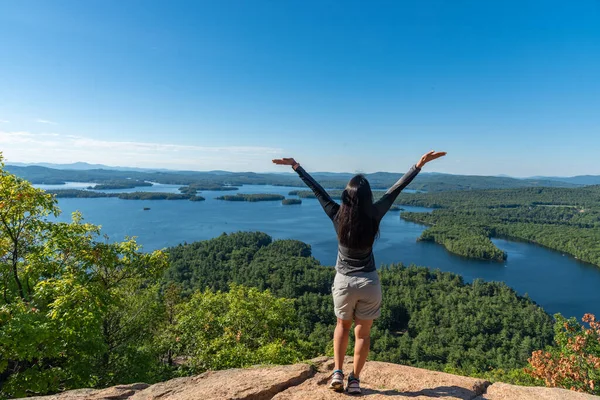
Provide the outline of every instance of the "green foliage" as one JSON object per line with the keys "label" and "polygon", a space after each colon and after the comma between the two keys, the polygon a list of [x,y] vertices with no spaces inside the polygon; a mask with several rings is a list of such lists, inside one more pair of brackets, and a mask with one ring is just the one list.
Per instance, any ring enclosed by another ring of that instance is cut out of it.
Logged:
{"label": "green foliage", "polygon": [[134,240],[112,243],[98,240],[99,228],[84,222],[76,212],[71,223],[48,222],[46,216],[60,214],[53,197],[1,169],[0,180],[0,276],[2,287],[0,302],[0,396],[18,396],[48,393],[68,388],[97,386],[115,382],[112,378],[138,380],[152,373],[152,365],[135,363],[144,351],[144,339],[148,338],[154,316],[151,310],[159,286],[147,284],[161,276],[166,265],[166,258],[162,252],[141,253]]}
{"label": "green foliage", "polygon": [[186,194],[195,195],[199,191],[234,191],[240,189],[235,186],[225,186],[220,184],[210,183],[194,183],[187,186],[180,187],[179,190],[181,193]]}
{"label": "green foliage", "polygon": [[216,198],[217,200],[234,201],[256,202],[261,201],[275,201],[284,200],[285,198],[284,196],[276,194],[244,194],[238,193],[234,195],[228,195],[220,196]]}
{"label": "green foliage", "polygon": [[142,192],[120,193],[109,193],[86,190],[70,189],[66,189],[64,190],[49,190],[48,193],[58,198],[99,198],[112,197],[127,200],[182,200],[201,201],[205,200],[203,197],[192,194],[181,194],[161,192]]}
{"label": "green foliage", "polygon": [[559,205],[583,208],[597,206],[600,201],[600,185],[575,188],[560,188],[546,187],[493,190],[480,190],[456,191],[441,193],[401,193],[396,202],[398,204],[437,208],[456,208],[469,209],[482,207],[491,208],[509,208],[523,206],[548,205]]}
{"label": "green foliage", "polygon": [[298,328],[309,340],[313,355],[324,354],[326,347],[331,345],[331,337],[333,325],[336,321],[331,300],[330,289],[335,272],[333,268],[321,266],[318,261],[311,256],[310,246],[296,240],[281,240],[273,241],[268,235],[258,232],[239,232],[200,242],[173,247],[168,250],[171,266],[165,274],[165,281],[181,285],[183,295],[189,295],[195,291],[207,289],[226,291],[232,283],[270,291],[277,296],[296,299],[295,303],[298,316]]}
{"label": "green foliage", "polygon": [[197,373],[209,370],[249,366],[256,364],[287,364],[297,362],[307,356],[307,344],[302,340],[296,328],[297,324],[293,301],[273,296],[269,291],[261,292],[254,288],[246,288],[232,284],[229,292],[213,292],[209,290],[195,292],[189,300],[177,306],[175,321],[168,334],[173,339],[170,347],[174,356],[180,356],[185,359],[184,368],[187,373]]}
{"label": "green foliage", "polygon": [[[296,195],[301,198],[316,198],[316,195],[310,190],[297,190],[295,191],[291,191],[290,190],[289,195]],[[328,192],[333,199],[337,199],[341,198],[341,191],[339,191],[340,194],[338,195],[337,191],[333,190],[329,190]]]}
{"label": "green foliage", "polygon": [[302,202],[302,200],[298,199],[283,199],[282,201],[282,205],[294,205],[301,204]]}
{"label": "green foliage", "polygon": [[464,284],[461,278],[455,274],[432,271],[422,267],[404,267],[399,264],[380,269],[380,274],[384,297],[381,318],[374,324],[378,329],[373,335],[373,347],[375,359],[439,370],[449,367],[459,369],[469,374],[501,368],[508,370],[524,366],[531,351],[542,348],[552,341],[552,319],[542,309],[527,298],[521,297],[503,283],[476,280],[471,284]]}
{"label": "green foliage", "polygon": [[191,196],[183,194],[170,193],[150,192],[133,192],[131,193],[119,193],[117,197],[124,200],[189,200]]}
{"label": "green foliage", "polygon": [[88,187],[88,189],[98,190],[119,189],[126,189],[138,187],[149,186],[153,186],[152,182],[148,182],[139,180],[123,179],[125,180],[112,180],[104,181],[93,186]]}
{"label": "green foliage", "polygon": [[[446,225],[439,224],[429,228],[424,231],[418,240],[425,241],[430,241],[444,245],[447,250],[455,254],[466,257],[486,260],[503,261],[507,259],[507,254],[494,245],[489,238],[489,233],[486,229],[480,228],[446,224]],[[401,216],[405,219],[419,222],[419,213],[406,213]]]}
{"label": "green foliage", "polygon": [[111,193],[99,192],[90,190],[70,189],[62,189],[58,190],[48,190],[47,193],[54,196],[56,198],[95,198],[118,197],[119,193]]}
{"label": "green foliage", "polygon": [[[552,339],[552,319],[529,299],[519,296],[504,284],[477,281],[466,285],[459,276],[423,268],[394,265],[380,269],[384,298],[381,318],[377,320],[372,333],[373,350],[371,356],[375,359],[435,369],[456,368],[468,374],[499,369],[510,370],[523,367],[532,351],[548,345]],[[335,322],[330,291],[334,270],[320,265],[310,254],[309,246],[297,241],[273,241],[266,235],[259,233],[235,233],[210,240],[168,249],[172,267],[167,272],[165,280],[182,285],[186,293],[207,288],[225,290],[233,283],[271,290],[274,295],[295,299],[298,329],[308,339],[312,356],[326,354],[331,348],[331,336]]]}
{"label": "green foliage", "polygon": [[188,245],[181,245],[167,249],[171,266],[165,276],[166,282],[173,282],[183,285],[184,295],[198,289],[227,290],[230,283],[256,287],[262,290],[269,289],[279,297],[297,298],[306,293],[329,294],[334,272],[332,268],[320,266],[319,262],[311,256],[310,246],[296,240],[281,240],[273,242],[270,236],[259,232],[241,232],[228,235],[224,234],[217,238]]}
{"label": "green foliage", "polygon": [[556,188],[530,188],[507,190],[497,190],[462,192],[451,192],[442,194],[411,194],[399,196],[397,203],[438,208],[431,213],[402,213],[400,218],[432,226],[422,234],[421,240],[431,240],[444,245],[448,250],[461,255],[475,258],[502,259],[502,252],[489,241],[489,236],[504,237],[532,242],[572,255],[579,259],[600,266],[600,186],[590,186],[574,189]]}

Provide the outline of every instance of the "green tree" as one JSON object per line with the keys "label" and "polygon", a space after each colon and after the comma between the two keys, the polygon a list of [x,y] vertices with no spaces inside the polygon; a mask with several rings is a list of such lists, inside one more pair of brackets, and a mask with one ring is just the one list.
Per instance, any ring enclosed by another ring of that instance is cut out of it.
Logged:
{"label": "green tree", "polygon": [[[70,388],[96,386],[111,382],[114,375],[119,375],[120,379],[131,377],[132,353],[143,354],[145,331],[152,317],[151,307],[156,302],[157,284],[153,284],[167,266],[166,257],[162,252],[142,253],[133,239],[111,243],[107,239],[101,240],[99,227],[83,222],[81,215],[75,212],[70,223],[49,221],[47,217],[60,212],[53,197],[5,171],[0,157],[0,279],[2,283],[2,294],[0,298],[0,395],[15,396],[47,393]],[[120,362],[125,357],[129,362]]]}
{"label": "green tree", "polygon": [[185,359],[185,371],[197,373],[209,370],[249,366],[255,364],[287,364],[297,362],[306,357],[309,344],[300,338],[299,332],[295,328],[297,321],[293,300],[274,297],[269,291],[262,292],[254,288],[247,288],[233,284],[229,292],[215,292],[208,290],[195,292],[188,301],[179,305],[172,331],[167,335],[172,341],[170,348],[173,354]]}

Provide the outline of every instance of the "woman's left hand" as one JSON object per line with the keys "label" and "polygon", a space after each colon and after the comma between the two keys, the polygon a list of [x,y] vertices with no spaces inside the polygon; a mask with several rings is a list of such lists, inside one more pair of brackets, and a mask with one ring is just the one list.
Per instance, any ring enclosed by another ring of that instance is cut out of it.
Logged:
{"label": "woman's left hand", "polygon": [[283,158],[281,159],[273,159],[272,162],[279,165],[288,165],[293,166],[298,163],[293,159],[295,158]]}
{"label": "woman's left hand", "polygon": [[445,156],[448,153],[444,152],[437,152],[433,150],[423,155],[419,161],[416,165],[418,168],[422,168],[425,164],[438,158]]}

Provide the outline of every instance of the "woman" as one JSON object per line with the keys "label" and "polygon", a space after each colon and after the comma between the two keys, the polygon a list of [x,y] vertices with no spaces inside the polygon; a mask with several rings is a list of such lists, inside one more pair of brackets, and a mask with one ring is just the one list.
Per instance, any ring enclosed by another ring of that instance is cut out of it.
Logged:
{"label": "woman", "polygon": [[336,264],[336,274],[332,288],[332,292],[337,323],[334,334],[334,349],[335,369],[330,380],[329,388],[339,392],[343,391],[343,362],[349,339],[349,334],[353,320],[355,325],[355,345],[353,370],[348,377],[347,392],[353,394],[360,394],[360,373],[368,356],[370,344],[370,332],[373,320],[380,316],[381,288],[372,251],[373,242],[379,236],[379,223],[399,194],[415,177],[426,163],[445,155],[447,153],[431,151],[427,153],[374,204],[370,184],[363,175],[356,175],[348,183],[342,194],[342,205],[337,204],[319,184],[292,158],[287,158],[272,160],[277,165],[291,165],[308,187],[312,190],[326,213],[333,222],[338,238],[338,252]]}

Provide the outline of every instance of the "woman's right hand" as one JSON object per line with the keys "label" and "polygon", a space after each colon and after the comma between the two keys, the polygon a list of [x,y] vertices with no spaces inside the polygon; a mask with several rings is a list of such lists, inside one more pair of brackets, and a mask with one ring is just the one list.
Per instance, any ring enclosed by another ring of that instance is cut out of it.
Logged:
{"label": "woman's right hand", "polygon": [[279,159],[273,159],[272,162],[279,165],[288,165],[293,166],[297,164],[297,162],[293,159],[295,158],[283,158]]}

